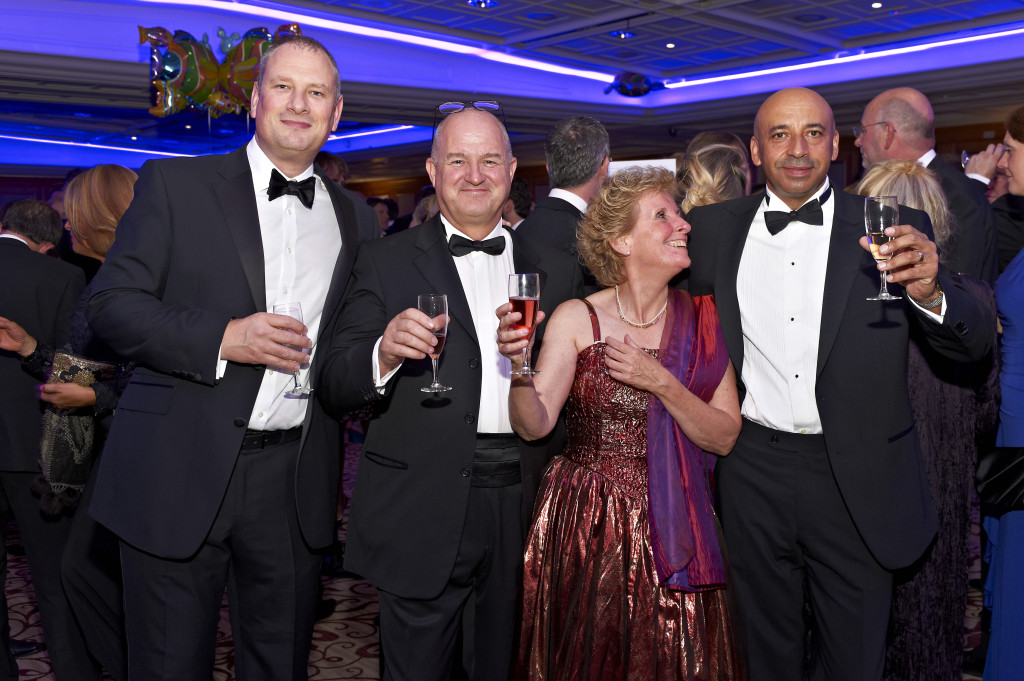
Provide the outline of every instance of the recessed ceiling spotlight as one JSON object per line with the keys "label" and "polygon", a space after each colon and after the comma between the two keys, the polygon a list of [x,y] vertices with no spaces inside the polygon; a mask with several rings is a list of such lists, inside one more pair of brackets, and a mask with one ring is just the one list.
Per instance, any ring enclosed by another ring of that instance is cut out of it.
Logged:
{"label": "recessed ceiling spotlight", "polygon": [[883,4],[880,2],[873,2],[870,6],[874,9],[879,9],[883,7]]}
{"label": "recessed ceiling spotlight", "polygon": [[487,9],[495,7],[499,4],[497,0],[467,0],[466,3],[468,6],[480,9]]}
{"label": "recessed ceiling spotlight", "polygon": [[184,127],[189,130],[190,130],[192,126],[190,124],[186,124]]}
{"label": "recessed ceiling spotlight", "polygon": [[673,49],[676,47],[675,43],[674,43],[668,42],[670,43],[666,43],[665,47],[669,49]]}
{"label": "recessed ceiling spotlight", "polygon": [[609,33],[610,36],[616,38],[624,40],[635,37],[634,33],[627,30],[620,29]]}
{"label": "recessed ceiling spotlight", "polygon": [[137,141],[137,136],[131,136],[131,140],[133,141]]}

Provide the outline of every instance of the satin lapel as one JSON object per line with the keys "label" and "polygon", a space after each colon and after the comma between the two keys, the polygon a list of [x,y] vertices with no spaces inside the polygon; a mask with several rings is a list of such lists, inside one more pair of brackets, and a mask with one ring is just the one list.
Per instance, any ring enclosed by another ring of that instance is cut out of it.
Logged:
{"label": "satin lapel", "polygon": [[342,246],[332,275],[332,279],[324,307],[324,313],[321,328],[327,328],[339,306],[356,254],[358,241],[355,210],[350,200],[340,192],[332,181],[321,173],[318,168],[318,174],[324,182],[331,197],[341,235]]}
{"label": "satin lapel", "polygon": [[863,199],[840,191],[835,191],[835,208],[829,248],[819,340],[816,376],[820,375],[836,338],[850,295],[850,290],[857,275],[861,270],[866,253],[858,243],[860,237],[864,235],[863,218]]}
{"label": "satin lapel", "polygon": [[244,147],[228,155],[220,169],[222,178],[214,186],[225,221],[235,243],[237,252],[250,289],[255,307],[258,312],[266,312],[266,294],[264,257],[258,212],[253,191],[253,182],[246,152]]}
{"label": "satin lapel", "polygon": [[[432,290],[417,291],[417,295],[421,293],[442,293],[447,295],[450,322],[459,325],[479,346],[472,317],[459,275],[448,247],[440,217],[436,216],[427,222],[415,228],[417,232],[416,246],[422,251],[413,258],[413,264],[428,283]],[[394,276],[402,276],[399,272]]]}
{"label": "satin lapel", "polygon": [[715,225],[709,228],[718,230],[715,269],[715,300],[728,350],[738,375],[742,369],[743,355],[743,342],[742,325],[737,290],[737,279],[740,262],[751,223],[763,199],[763,194],[757,194],[746,199],[728,204],[727,208],[734,214],[728,224]]}

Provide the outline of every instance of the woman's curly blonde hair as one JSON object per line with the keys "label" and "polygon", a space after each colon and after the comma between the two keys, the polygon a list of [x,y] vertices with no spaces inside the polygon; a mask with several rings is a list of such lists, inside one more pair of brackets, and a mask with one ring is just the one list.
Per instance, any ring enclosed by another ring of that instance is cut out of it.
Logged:
{"label": "woman's curly blonde hair", "polygon": [[638,204],[645,195],[664,192],[672,197],[674,202],[678,203],[678,186],[673,173],[663,168],[647,166],[632,166],[616,173],[604,181],[600,191],[590,202],[584,217],[577,230],[578,250],[584,264],[603,287],[624,283],[622,256],[613,249],[611,244],[615,239],[632,231],[638,219]]}
{"label": "woman's curly blonde hair", "polygon": [[680,181],[680,191],[683,196],[682,207],[683,212],[687,213],[694,207],[712,204],[744,195],[746,186],[746,157],[738,148],[727,144],[713,144],[702,148],[686,157]]}

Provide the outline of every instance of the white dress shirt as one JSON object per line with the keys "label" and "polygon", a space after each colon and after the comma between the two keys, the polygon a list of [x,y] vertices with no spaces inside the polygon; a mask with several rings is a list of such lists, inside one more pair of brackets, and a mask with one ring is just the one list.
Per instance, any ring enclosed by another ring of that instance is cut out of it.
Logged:
{"label": "white dress shirt", "polygon": [[[737,275],[737,293],[743,332],[743,362],[741,378],[747,390],[741,409],[743,417],[772,429],[803,434],[821,434],[822,428],[815,398],[817,360],[827,261],[836,202],[833,195],[822,206],[823,226],[794,221],[774,236],[767,231],[764,210],[789,210],[770,190],[766,190],[766,197],[754,218],[747,236]],[[929,320],[942,324],[947,304],[944,298],[939,313],[924,309],[903,293]],[[829,185],[828,178],[813,198],[819,197]]]}
{"label": "white dress shirt", "polygon": [[[335,211],[325,183],[317,176],[313,208],[307,209],[295,195],[286,194],[270,201],[267,193],[271,174],[275,167],[253,138],[246,149],[251,169],[259,219],[264,259],[266,310],[272,313],[275,304],[298,302],[301,306],[303,321],[314,344],[310,354],[315,354],[324,305],[342,243]],[[302,425],[309,398],[288,398],[283,395],[294,386],[293,373],[270,367],[265,370],[248,426],[255,430],[284,430]],[[300,384],[309,385],[309,365],[308,361],[299,372]],[[288,180],[303,180],[313,175],[312,165],[299,175]],[[221,360],[218,365],[218,379],[223,375],[226,362]]]}
{"label": "white dress shirt", "polygon": [[[767,190],[767,197],[753,219],[742,254],[737,279],[737,293],[743,332],[743,353],[742,379],[747,391],[741,409],[743,416],[768,428],[797,433],[822,433],[815,398],[816,370],[824,287],[835,202],[831,197],[822,207],[824,224],[820,226],[794,221],[774,236],[767,231],[764,215],[765,209],[789,211],[782,200]],[[815,199],[829,186],[827,178]]]}
{"label": "white dress shirt", "polygon": [[[480,346],[482,378],[477,422],[477,433],[512,433],[508,410],[508,398],[511,382],[510,376],[511,362],[497,351],[497,332],[498,320],[493,311],[509,300],[508,289],[509,275],[515,273],[511,235],[499,223],[484,239],[502,236],[507,245],[501,255],[492,256],[478,250],[453,259],[471,312],[474,329]],[[378,352],[381,341],[379,337],[372,353],[373,376],[378,390],[382,392],[386,384],[396,372],[398,367],[384,376],[379,376]],[[446,241],[454,234],[473,240],[456,228],[441,214]],[[442,369],[440,379],[444,382]]]}

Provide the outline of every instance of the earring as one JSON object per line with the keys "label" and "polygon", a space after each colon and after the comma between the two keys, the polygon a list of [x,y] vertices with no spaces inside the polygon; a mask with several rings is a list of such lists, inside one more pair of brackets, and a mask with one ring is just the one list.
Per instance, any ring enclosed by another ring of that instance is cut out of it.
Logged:
{"label": "earring", "polygon": [[631,253],[632,252],[627,250],[624,254],[625,256],[629,256]]}

